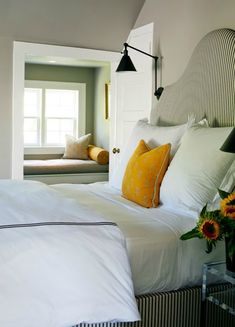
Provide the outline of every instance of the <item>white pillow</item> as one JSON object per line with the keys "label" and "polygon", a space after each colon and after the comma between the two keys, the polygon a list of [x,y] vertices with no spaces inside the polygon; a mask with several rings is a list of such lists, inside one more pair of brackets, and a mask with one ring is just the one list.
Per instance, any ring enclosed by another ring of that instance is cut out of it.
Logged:
{"label": "white pillow", "polygon": [[226,153],[219,150],[221,146],[228,135],[233,128],[209,128],[196,126],[189,129],[182,138],[181,146],[174,157],[164,177],[160,191],[160,199],[163,205],[176,210],[193,211],[198,214],[206,203],[212,201],[223,179],[235,158],[234,154]]}
{"label": "white pillow", "polygon": [[131,156],[139,141],[142,139],[146,142],[149,147],[152,148],[168,143],[172,144],[171,145],[171,156],[173,156],[177,150],[180,144],[181,137],[185,132],[194,122],[194,117],[189,117],[188,122],[182,125],[166,127],[156,126],[149,124],[147,119],[139,120],[136,124],[132,132],[126,147],[124,151],[121,155],[120,162],[116,169],[112,175],[109,181],[109,185],[117,189],[121,190],[123,176],[128,162]]}
{"label": "white pillow", "polygon": [[63,156],[64,159],[78,159],[85,160],[89,159],[88,156],[88,147],[90,139],[91,134],[87,134],[87,135],[82,136],[79,138],[78,139],[72,136],[68,135],[66,135],[66,141],[65,152]]}

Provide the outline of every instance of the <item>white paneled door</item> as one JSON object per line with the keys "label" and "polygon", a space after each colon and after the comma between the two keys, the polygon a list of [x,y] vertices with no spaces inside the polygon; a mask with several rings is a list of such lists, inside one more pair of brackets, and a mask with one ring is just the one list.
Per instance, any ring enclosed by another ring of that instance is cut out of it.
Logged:
{"label": "white paneled door", "polygon": [[[116,72],[117,64],[112,64],[111,89],[111,111],[110,152],[110,177],[119,161],[122,153],[123,153],[129,137],[136,121],[145,117],[149,118],[151,108],[153,92],[153,84],[154,62],[152,58],[129,48],[128,47],[128,52],[137,71],[135,72]],[[152,23],[142,27],[132,30],[127,41],[130,45],[148,53],[152,55],[153,35],[153,24]]]}

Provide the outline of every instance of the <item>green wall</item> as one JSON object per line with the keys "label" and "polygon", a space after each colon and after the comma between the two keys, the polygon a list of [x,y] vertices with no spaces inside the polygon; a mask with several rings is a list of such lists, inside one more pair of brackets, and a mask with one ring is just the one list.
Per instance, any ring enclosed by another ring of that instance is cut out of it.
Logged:
{"label": "green wall", "polygon": [[110,123],[109,119],[105,119],[105,83],[110,83],[110,66],[105,66],[96,69],[95,76],[95,92],[94,96],[95,100],[94,109],[94,143],[108,150],[109,150],[109,131]]}
{"label": "green wall", "polygon": [[60,66],[52,65],[30,64],[25,64],[25,80],[37,80],[54,81],[63,82],[86,83],[86,133],[90,133],[94,136],[94,114],[95,110],[94,105],[95,81],[95,68],[80,67]]}

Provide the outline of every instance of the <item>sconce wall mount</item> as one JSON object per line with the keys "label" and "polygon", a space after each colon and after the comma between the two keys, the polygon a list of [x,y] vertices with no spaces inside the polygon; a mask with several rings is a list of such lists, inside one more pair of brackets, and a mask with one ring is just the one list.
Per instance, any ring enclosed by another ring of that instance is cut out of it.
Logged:
{"label": "sconce wall mount", "polygon": [[127,47],[128,47],[134,50],[150,57],[155,60],[155,90],[154,95],[159,99],[164,89],[165,88],[161,87],[157,88],[157,62],[158,58],[157,56],[153,56],[149,54],[126,43],[124,43],[124,51],[122,52],[123,56],[116,70],[116,72],[131,71],[136,71],[136,69],[128,53]]}

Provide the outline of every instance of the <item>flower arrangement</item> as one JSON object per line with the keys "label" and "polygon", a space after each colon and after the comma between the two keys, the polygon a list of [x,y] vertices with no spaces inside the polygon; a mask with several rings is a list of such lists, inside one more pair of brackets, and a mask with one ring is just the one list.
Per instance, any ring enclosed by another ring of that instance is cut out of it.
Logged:
{"label": "flower arrangement", "polygon": [[181,236],[181,240],[187,240],[196,237],[201,239],[205,239],[207,244],[207,248],[206,252],[210,253],[215,246],[217,241],[225,239],[227,242],[227,248],[229,257],[234,256],[235,252],[235,193],[228,193],[219,189],[218,191],[221,198],[220,207],[218,210],[210,211],[207,210],[207,205],[204,206],[200,214],[199,219],[196,226],[191,231],[187,232]]}

